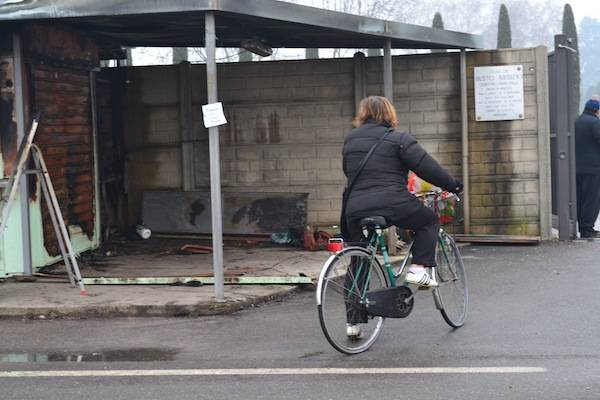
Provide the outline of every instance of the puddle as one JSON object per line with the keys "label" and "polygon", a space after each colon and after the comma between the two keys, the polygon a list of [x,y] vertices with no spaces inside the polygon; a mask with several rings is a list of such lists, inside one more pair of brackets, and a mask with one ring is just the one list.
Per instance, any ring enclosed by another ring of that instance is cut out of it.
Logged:
{"label": "puddle", "polygon": [[108,350],[93,352],[32,352],[10,353],[0,353],[0,363],[35,363],[66,362],[78,363],[87,362],[140,362],[163,361],[169,361],[174,360],[178,351],[171,349],[145,348],[139,348],[137,349],[130,349]]}

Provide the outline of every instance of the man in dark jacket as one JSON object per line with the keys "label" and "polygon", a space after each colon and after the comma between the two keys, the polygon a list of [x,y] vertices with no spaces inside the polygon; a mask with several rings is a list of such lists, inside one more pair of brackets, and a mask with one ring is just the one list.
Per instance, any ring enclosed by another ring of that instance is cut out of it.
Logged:
{"label": "man in dark jacket", "polygon": [[577,203],[577,212],[580,236],[584,238],[599,237],[599,232],[593,229],[600,210],[600,121],[599,117],[600,101],[592,99],[586,102],[584,111],[575,122],[576,175]]}

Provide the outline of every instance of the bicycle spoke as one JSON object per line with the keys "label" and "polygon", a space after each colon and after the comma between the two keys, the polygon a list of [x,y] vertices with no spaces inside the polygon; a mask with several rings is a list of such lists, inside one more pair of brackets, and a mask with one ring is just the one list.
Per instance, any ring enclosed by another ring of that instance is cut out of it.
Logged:
{"label": "bicycle spoke", "polygon": [[[387,276],[377,260],[368,251],[360,249],[348,249],[334,259],[324,273],[321,285],[319,312],[320,323],[326,338],[333,347],[343,353],[354,354],[364,351],[372,345],[381,331],[383,324],[383,318],[368,315],[363,299],[368,289],[388,287]],[[359,335],[347,333],[348,325],[359,331]]]}
{"label": "bicycle spoke", "polygon": [[438,265],[436,272],[439,278],[439,286],[435,292],[436,300],[445,321],[450,325],[454,327],[459,327],[464,323],[467,311],[468,296],[464,269],[458,248],[447,234],[442,233],[439,239],[438,246]]}
{"label": "bicycle spoke", "polygon": [[351,292],[344,287],[344,286],[331,279],[326,279],[327,285],[335,292],[340,294],[344,296]]}

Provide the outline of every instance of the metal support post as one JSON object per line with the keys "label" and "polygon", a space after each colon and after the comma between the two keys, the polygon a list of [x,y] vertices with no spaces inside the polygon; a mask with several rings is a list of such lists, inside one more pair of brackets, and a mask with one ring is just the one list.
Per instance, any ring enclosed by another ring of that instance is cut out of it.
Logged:
{"label": "metal support post", "polygon": [[366,97],[367,90],[366,67],[366,61],[364,53],[360,52],[354,53],[353,64],[354,95],[355,109],[355,115],[358,115],[360,101]]}
{"label": "metal support post", "polygon": [[466,52],[463,48],[460,53],[460,65],[461,99],[461,131],[462,153],[462,178],[464,187],[463,190],[463,205],[464,227],[464,234],[470,234],[470,196],[469,173],[469,142],[468,125],[467,84],[467,71]]}
{"label": "metal support post", "polygon": [[571,39],[567,37],[567,43],[563,45],[562,50],[567,53],[567,60],[568,100],[568,135],[569,183],[569,214],[570,218],[568,224],[569,228],[570,238],[573,239],[577,237],[578,228],[577,207],[576,167],[575,140],[575,122],[580,111],[579,106],[580,99],[578,98],[579,92],[576,88],[577,85],[575,81],[577,73],[576,68],[576,60],[579,56],[576,51],[571,48]]}
{"label": "metal support post", "polygon": [[[393,74],[391,50],[391,38],[386,38],[384,42],[383,70],[384,74],[383,78],[384,86],[384,95],[393,105]],[[397,255],[397,242],[396,227],[391,225],[388,229],[388,238],[387,242],[388,252],[391,255]]]}
{"label": "metal support post", "polygon": [[[219,127],[210,127],[209,132],[210,178],[211,194],[212,230],[213,260],[213,267],[215,283],[215,296],[217,302],[224,302],[224,280],[223,257],[222,222],[221,187],[220,166],[219,131]],[[213,12],[206,12],[205,17],[205,43],[207,59],[206,63],[207,81],[207,95],[209,104],[218,102],[217,79],[216,50],[216,36],[215,17]]]}
{"label": "metal support post", "polygon": [[566,79],[557,79],[554,86],[556,103],[556,137],[558,157],[557,161],[557,187],[562,189],[557,191],[557,207],[559,240],[569,240],[575,235],[574,223],[576,219],[576,202],[574,192],[575,181],[574,166],[574,137],[573,126],[570,122],[569,113],[570,108],[569,99],[569,85],[571,81],[569,67],[569,54],[567,38],[563,35],[555,35],[555,56],[557,76],[568,78]]}
{"label": "metal support post", "polygon": [[92,136],[94,176],[94,212],[95,210],[94,223],[95,227],[94,232],[94,237],[99,245],[102,239],[102,226],[100,186],[100,164],[98,154],[99,154],[98,129],[97,102],[97,71],[90,71],[89,75],[90,93],[90,104],[92,119]]}
{"label": "metal support post", "polygon": [[539,195],[540,232],[542,240],[549,240],[552,236],[552,189],[551,166],[550,126],[549,109],[549,77],[547,48],[544,46],[539,46],[535,48],[536,68],[536,96],[538,128],[538,166],[540,184]]}
{"label": "metal support post", "polygon": [[[16,113],[17,123],[17,140],[20,144],[25,137],[25,96],[23,66],[23,54],[21,38],[19,34],[15,33],[13,37],[14,68]],[[22,239],[23,271],[24,275],[32,275],[33,271],[31,248],[31,236],[29,204],[29,195],[27,181],[27,177],[24,173],[20,179],[19,188],[20,210],[21,219]]]}
{"label": "metal support post", "polygon": [[384,72],[384,96],[393,103],[393,87],[392,68],[391,45],[391,39],[386,37],[384,44],[383,70]]}

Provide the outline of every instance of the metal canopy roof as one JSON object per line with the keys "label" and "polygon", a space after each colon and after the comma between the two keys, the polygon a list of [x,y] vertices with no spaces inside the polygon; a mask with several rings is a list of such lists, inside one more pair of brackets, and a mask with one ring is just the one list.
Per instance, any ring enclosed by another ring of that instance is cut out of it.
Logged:
{"label": "metal canopy roof", "polygon": [[217,47],[239,47],[241,40],[251,38],[260,39],[273,48],[382,48],[384,38],[391,38],[392,48],[481,48],[483,42],[481,36],[347,14],[272,0],[190,0],[168,1],[146,0],[0,0],[0,21],[59,20],[67,24],[84,30],[109,43],[127,46],[204,47],[204,12],[215,11],[217,30]]}

